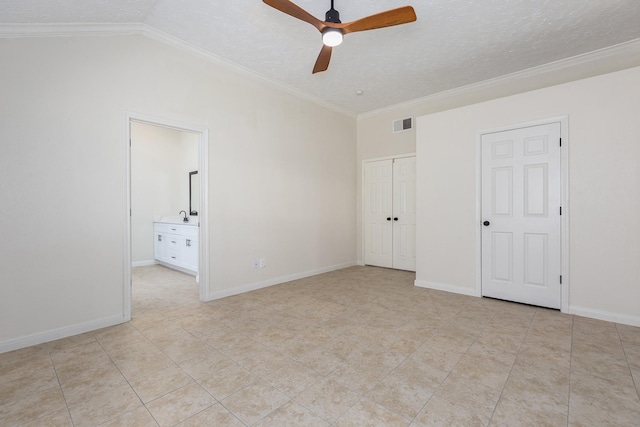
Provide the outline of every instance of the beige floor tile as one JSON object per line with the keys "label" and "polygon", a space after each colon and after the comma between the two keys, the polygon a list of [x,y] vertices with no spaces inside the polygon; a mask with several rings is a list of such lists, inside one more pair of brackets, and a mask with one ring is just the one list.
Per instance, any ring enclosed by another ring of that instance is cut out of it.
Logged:
{"label": "beige floor tile", "polygon": [[549,405],[545,403],[545,399],[533,399],[529,393],[525,398],[517,397],[508,394],[502,396],[496,408],[490,423],[491,426],[519,427],[558,426],[563,426],[567,424],[567,407],[563,406]]}
{"label": "beige floor tile", "polygon": [[293,401],[289,401],[268,415],[256,424],[253,426],[258,427],[329,427],[330,424],[318,417],[314,415],[307,409]]}
{"label": "beige floor tile", "polygon": [[[32,364],[30,363],[23,366],[17,367],[14,370],[6,372],[4,375],[0,375],[0,405],[17,398],[24,397],[53,388],[59,388],[59,383],[55,371],[51,365],[47,366],[42,363]],[[46,366],[43,368],[36,368],[36,366]],[[17,364],[7,365],[10,366]]]}
{"label": "beige floor tile", "polygon": [[22,427],[73,427],[73,423],[67,407],[48,413],[34,420],[25,423],[20,425]]}
{"label": "beige floor tile", "polygon": [[204,378],[199,380],[199,383],[213,396],[217,399],[221,400],[241,389],[257,382],[261,379],[244,368],[234,363],[233,364],[223,367],[212,374]]}
{"label": "beige floor tile", "polygon": [[95,396],[116,388],[127,385],[127,381],[116,367],[112,364],[105,366],[99,366],[92,370],[88,373],[84,373],[62,384],[62,388],[67,404],[74,405],[90,399]]}
{"label": "beige floor tile", "polygon": [[569,421],[568,425],[571,427],[590,427],[594,426],[603,427],[607,427],[640,426],[640,409],[636,409],[624,407],[617,407],[615,410],[605,409],[599,406],[581,401],[576,403],[572,402],[569,408]]}
{"label": "beige floor tile", "polygon": [[[96,338],[102,347],[109,353],[115,352],[147,340],[147,338],[129,323],[118,325],[98,333],[96,333]],[[123,325],[129,326],[124,328]]]}
{"label": "beige floor tile", "polygon": [[278,351],[271,349],[267,347],[258,351],[249,352],[233,357],[234,361],[260,377],[264,377],[292,363],[292,359]]}
{"label": "beige floor tile", "polygon": [[[109,422],[113,425],[155,425],[137,395],[159,414],[165,411],[182,419],[185,425],[244,425],[214,398],[231,400],[238,409],[249,402],[262,409],[244,417],[266,425],[324,425],[337,421],[361,425],[376,417],[376,408],[410,419],[417,413],[412,425],[451,425],[522,424],[534,419],[538,424],[565,424],[574,425],[635,425],[640,405],[640,328],[563,314],[558,311],[414,287],[414,273],[371,267],[353,267],[206,303],[198,301],[198,287],[193,277],[159,266],[135,268],[131,322],[0,355],[0,425],[69,425],[71,415],[78,425]],[[197,390],[202,386],[183,402],[179,390]],[[163,423],[174,422],[168,414]],[[282,399],[295,399],[282,405]]]}
{"label": "beige floor tile", "polygon": [[0,425],[4,425],[11,426],[29,422],[35,422],[45,415],[63,409],[65,409],[66,405],[60,388],[52,388],[47,390],[35,393],[28,396],[19,398],[6,402],[0,406]]}
{"label": "beige floor tile", "polygon": [[280,369],[265,377],[265,380],[280,391],[292,398],[296,396],[306,388],[322,379],[322,376],[315,371],[300,363],[293,362],[288,365]]}
{"label": "beige floor tile", "polygon": [[185,386],[194,383],[193,379],[177,366],[174,366],[152,373],[143,377],[138,377],[130,380],[130,384],[143,402],[147,403]]}
{"label": "beige floor tile", "polygon": [[569,393],[569,375],[557,375],[539,374],[535,372],[520,371],[514,370],[509,377],[501,396],[517,398],[555,407],[557,411],[565,412],[568,405]]}
{"label": "beige floor tile", "polygon": [[138,377],[145,376],[150,374],[176,365],[175,363],[161,351],[152,344],[147,342],[143,342],[127,348],[126,350],[112,354],[111,356],[116,365],[127,379],[132,379]]}
{"label": "beige floor tile", "polygon": [[345,358],[338,356],[330,349],[323,345],[299,356],[296,360],[318,373],[320,375],[325,376],[331,373],[345,362]]}
{"label": "beige floor tile", "polygon": [[148,410],[144,407],[140,407],[117,417],[100,426],[101,427],[157,427],[158,425]]}
{"label": "beige floor tile", "polygon": [[142,403],[129,384],[107,391],[74,405],[69,406],[70,413],[75,426],[95,426],[142,406]]}
{"label": "beige floor tile", "polygon": [[222,404],[229,410],[239,419],[247,425],[252,425],[290,400],[290,398],[262,380],[242,389],[222,400]]}
{"label": "beige floor tile", "polygon": [[359,400],[360,396],[342,385],[331,379],[324,379],[305,390],[295,398],[296,402],[309,409],[316,415],[331,423],[335,421],[341,416]]}
{"label": "beige floor tile", "polygon": [[449,426],[472,427],[481,427],[486,426],[488,422],[488,418],[477,414],[467,408],[438,397],[434,396],[428,402],[415,419],[411,426],[419,427],[442,427]]}
{"label": "beige floor tile", "polygon": [[632,343],[640,346],[640,328],[632,326],[616,324],[616,328],[620,337],[623,342],[628,343]]}
{"label": "beige floor tile", "polygon": [[412,356],[412,357],[421,362],[438,368],[448,373],[455,367],[464,354],[462,351],[457,351],[444,347],[440,347],[439,343],[428,341],[420,347]]}
{"label": "beige floor tile", "polygon": [[211,348],[210,348],[208,352],[178,363],[183,370],[193,378],[197,380],[205,377],[220,369],[221,369],[235,363],[221,353]]}
{"label": "beige floor tile", "polygon": [[640,368],[640,344],[624,343],[623,342],[623,346],[626,359],[628,363],[631,368]]}
{"label": "beige floor tile", "polygon": [[403,377],[392,372],[371,390],[366,396],[369,399],[410,420],[416,416],[427,401],[431,398],[434,389],[426,386],[424,382],[414,381],[408,381]]}
{"label": "beige floor tile", "polygon": [[609,379],[583,374],[571,374],[570,397],[570,406],[575,407],[586,407],[590,405],[596,406],[606,411],[611,412],[618,410],[623,410],[640,411],[640,401],[637,390],[631,376],[626,380],[618,379]]}
{"label": "beige floor tile", "polygon": [[337,427],[360,427],[367,426],[374,427],[378,426],[393,427],[401,427],[410,425],[410,420],[406,419],[395,413],[365,398],[364,398],[347,411],[344,415],[340,417],[334,425]]}
{"label": "beige floor tile", "polygon": [[391,372],[393,368],[387,368],[362,364],[357,364],[345,363],[334,370],[334,371],[326,377],[341,384],[360,395],[364,395],[372,389],[385,377]]}
{"label": "beige floor tile", "polygon": [[444,382],[436,392],[436,396],[447,400],[458,405],[466,407],[474,413],[486,420],[490,418],[498,401],[500,395],[500,391],[464,377],[450,374]]}
{"label": "beige floor tile", "polygon": [[220,403],[216,403],[208,408],[196,414],[177,425],[179,427],[209,427],[213,426],[236,427],[244,427],[246,426],[225,408]]}
{"label": "beige floor tile", "polygon": [[169,426],[173,426],[217,403],[215,399],[205,390],[198,384],[190,384],[174,391],[146,404],[149,411],[161,427]]}
{"label": "beige floor tile", "polygon": [[49,351],[45,344],[43,344],[24,348],[0,354],[0,375],[5,374],[4,366],[11,365],[17,363],[25,364],[34,361],[41,360],[50,361]]}

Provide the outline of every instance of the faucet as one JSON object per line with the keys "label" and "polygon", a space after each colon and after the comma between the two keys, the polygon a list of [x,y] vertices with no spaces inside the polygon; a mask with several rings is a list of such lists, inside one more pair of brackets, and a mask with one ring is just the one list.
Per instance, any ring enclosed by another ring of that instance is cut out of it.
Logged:
{"label": "faucet", "polygon": [[186,211],[182,210],[179,213],[179,214],[184,213],[183,223],[184,222],[189,222],[189,218],[188,220]]}

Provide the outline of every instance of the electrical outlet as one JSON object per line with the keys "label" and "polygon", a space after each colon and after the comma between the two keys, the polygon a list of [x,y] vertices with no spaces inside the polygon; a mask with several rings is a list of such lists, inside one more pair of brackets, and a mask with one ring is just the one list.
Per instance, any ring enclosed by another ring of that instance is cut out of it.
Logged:
{"label": "electrical outlet", "polygon": [[261,268],[265,268],[266,266],[266,262],[264,258],[261,258],[259,261],[259,267]]}
{"label": "electrical outlet", "polygon": [[253,260],[253,268],[255,269],[259,268],[260,264],[260,261],[258,259],[254,259],[256,260]]}

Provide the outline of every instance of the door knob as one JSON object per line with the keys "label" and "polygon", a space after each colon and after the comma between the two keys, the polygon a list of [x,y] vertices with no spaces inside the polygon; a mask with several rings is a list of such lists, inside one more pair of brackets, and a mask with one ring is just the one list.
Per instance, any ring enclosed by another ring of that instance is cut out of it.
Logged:
{"label": "door knob", "polygon": [[483,224],[485,226],[489,226],[490,224],[490,222],[488,221],[484,221]]}
{"label": "door knob", "polygon": [[394,217],[394,221],[398,221],[398,217]]}
{"label": "door knob", "polygon": [[387,221],[391,221],[391,217],[387,217],[387,219],[386,217]]}

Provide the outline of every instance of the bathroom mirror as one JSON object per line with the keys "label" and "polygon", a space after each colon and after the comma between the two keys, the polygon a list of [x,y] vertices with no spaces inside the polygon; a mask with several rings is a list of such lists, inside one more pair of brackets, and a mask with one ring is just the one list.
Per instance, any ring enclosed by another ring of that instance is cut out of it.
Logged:
{"label": "bathroom mirror", "polygon": [[198,171],[189,172],[189,210],[191,216],[197,216],[199,209],[199,182]]}

